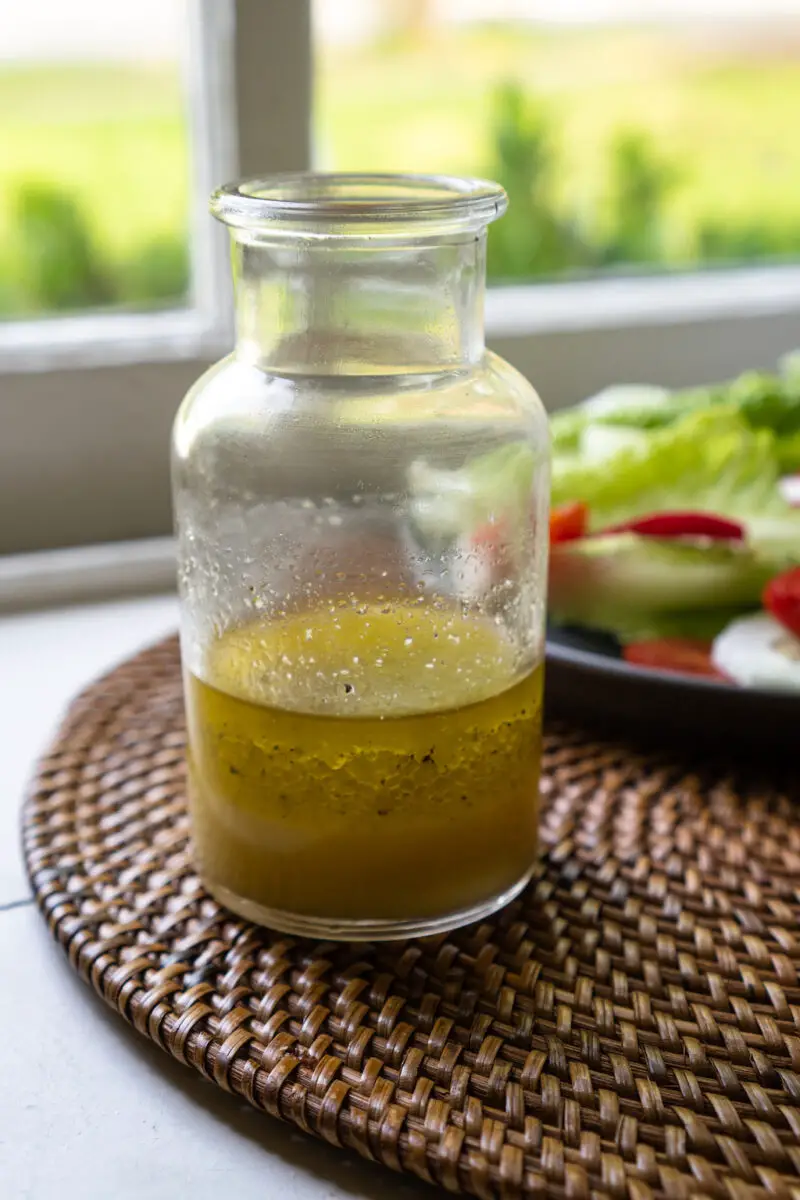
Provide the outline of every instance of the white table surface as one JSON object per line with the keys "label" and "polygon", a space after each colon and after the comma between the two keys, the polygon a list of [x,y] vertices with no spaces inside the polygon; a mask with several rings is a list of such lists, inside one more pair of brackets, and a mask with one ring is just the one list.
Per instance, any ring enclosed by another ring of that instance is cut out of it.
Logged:
{"label": "white table surface", "polygon": [[71,970],[32,902],[19,851],[19,807],[36,757],[52,733],[66,703],[85,683],[123,658],[176,627],[176,600],[167,596],[0,617],[0,757],[4,782],[0,803],[0,1197],[5,1200],[217,1200],[223,1194],[236,1200],[335,1200],[349,1196],[369,1200],[415,1200],[443,1193],[339,1152],[245,1106],[203,1080],[130,1030]]}

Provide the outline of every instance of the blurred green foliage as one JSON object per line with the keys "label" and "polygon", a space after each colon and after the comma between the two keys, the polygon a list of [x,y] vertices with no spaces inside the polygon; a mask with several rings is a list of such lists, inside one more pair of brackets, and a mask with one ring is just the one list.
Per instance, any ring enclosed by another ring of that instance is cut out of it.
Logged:
{"label": "blurred green foliage", "polygon": [[[318,63],[319,127],[332,144],[332,166],[343,169],[483,170],[504,184],[512,201],[509,212],[489,233],[489,276],[494,281],[557,277],[628,268],[672,268],[795,258],[800,255],[800,157],[791,121],[800,99],[800,78],[793,59],[756,58],[737,50],[719,64],[713,57],[677,58],[665,40],[639,31],[546,35],[489,26],[436,38],[410,30],[389,44],[338,52]],[[188,199],[188,146],[178,72],[82,66],[0,71],[0,100],[8,119],[0,133],[0,316],[11,317],[103,307],[154,307],[181,303],[189,292]],[[492,79],[535,79],[537,92],[525,83],[506,83],[491,93]],[[624,74],[631,62],[647,68],[646,80]]]}
{"label": "blurred green foliage", "polygon": [[134,307],[179,303],[187,294],[189,283],[188,249],[179,237],[159,237],[146,242],[127,258],[115,262],[98,246],[79,200],[65,189],[51,183],[31,182],[21,184],[12,196],[10,210],[11,233],[0,256],[0,314],[18,316],[115,306]]}
{"label": "blurred green foliage", "polygon": [[667,157],[646,130],[633,127],[617,130],[605,150],[605,179],[600,181],[600,201],[583,213],[563,198],[558,189],[561,158],[557,124],[547,107],[516,84],[504,84],[494,95],[490,126],[492,150],[486,173],[505,187],[510,199],[508,214],[490,230],[488,249],[488,276],[498,281],[552,276],[566,272],[583,273],[599,268],[641,265],[677,265],[705,260],[739,262],[752,259],[796,256],[800,250],[800,222],[750,221],[744,224],[722,219],[700,222],[682,251],[669,243],[671,206],[689,172],[685,165]]}
{"label": "blurred green foliage", "polygon": [[517,86],[509,84],[498,90],[494,106],[492,128],[494,157],[487,173],[505,187],[511,202],[508,214],[492,231],[488,248],[488,272],[492,277],[513,276],[527,277],[561,272],[572,268],[592,265],[593,249],[574,220],[560,209],[557,199],[557,160],[555,154],[555,132],[545,110],[525,96]]}
{"label": "blurred green foliage", "polygon": [[113,294],[111,284],[79,206],[68,194],[50,185],[33,182],[20,186],[12,203],[12,215],[16,236],[14,240],[15,274],[23,293],[23,304],[31,309],[62,310],[85,306],[99,306],[109,303]]}
{"label": "blurred green foliage", "polygon": [[175,63],[6,61],[0,63],[0,294],[0,315],[7,318],[93,309],[152,307],[182,303],[189,288],[188,220],[190,179],[189,142],[181,74]]}
{"label": "blurred green foliage", "polygon": [[667,251],[664,234],[668,202],[680,179],[681,173],[677,166],[661,155],[645,131],[631,129],[619,132],[613,140],[609,157],[610,185],[610,209],[607,235],[602,248],[602,259],[606,264],[654,262],[664,261]]}

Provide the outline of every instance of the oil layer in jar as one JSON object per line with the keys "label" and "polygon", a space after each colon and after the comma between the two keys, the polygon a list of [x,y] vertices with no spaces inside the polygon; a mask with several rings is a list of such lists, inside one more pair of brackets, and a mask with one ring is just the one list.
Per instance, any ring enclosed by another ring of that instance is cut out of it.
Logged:
{"label": "oil layer in jar", "polygon": [[195,849],[206,884],[268,910],[347,920],[404,920],[437,916],[476,905],[512,887],[531,866],[536,852],[541,731],[542,666],[520,675],[511,646],[492,621],[430,606],[402,603],[306,611],[283,619],[258,621],[225,632],[207,651],[203,679],[189,672],[186,683],[190,752],[190,794]]}

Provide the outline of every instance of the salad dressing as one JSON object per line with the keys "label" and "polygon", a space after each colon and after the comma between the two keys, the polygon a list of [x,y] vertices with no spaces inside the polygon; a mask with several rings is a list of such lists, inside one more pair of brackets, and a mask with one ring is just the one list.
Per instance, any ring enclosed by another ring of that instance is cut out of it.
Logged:
{"label": "salad dressing", "polygon": [[428,604],[400,602],[311,611],[230,629],[208,647],[202,674],[187,673],[186,688],[190,749],[190,794],[195,848],[207,886],[235,908],[268,921],[270,911],[346,919],[408,920],[474,906],[514,887],[532,866],[537,846],[537,798],[541,740],[542,667],[522,666],[495,622]]}

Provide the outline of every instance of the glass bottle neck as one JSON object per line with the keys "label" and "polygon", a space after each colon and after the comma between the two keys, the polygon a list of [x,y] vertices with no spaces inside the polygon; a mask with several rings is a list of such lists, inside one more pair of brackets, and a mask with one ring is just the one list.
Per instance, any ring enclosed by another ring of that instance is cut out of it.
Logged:
{"label": "glass bottle neck", "polygon": [[255,242],[234,234],[233,255],[238,357],[280,374],[355,375],[408,374],[458,369],[477,362],[484,350],[483,318],[486,229],[469,235],[394,246],[349,243],[347,239],[299,238]]}

